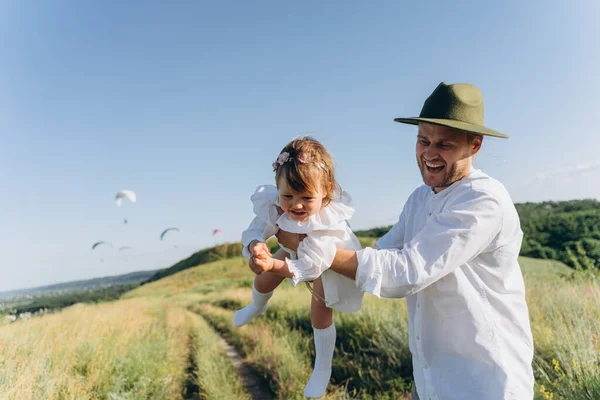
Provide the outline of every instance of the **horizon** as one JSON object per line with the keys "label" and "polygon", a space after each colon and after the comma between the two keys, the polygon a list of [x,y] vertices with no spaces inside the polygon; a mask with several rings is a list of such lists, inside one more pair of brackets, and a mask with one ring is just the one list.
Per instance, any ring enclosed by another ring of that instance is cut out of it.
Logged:
{"label": "horizon", "polygon": [[[233,243],[231,242],[224,242],[222,243],[217,243],[215,246],[200,248],[189,255],[175,262],[167,267],[149,270],[137,270],[115,275],[96,276],[82,279],[63,281],[45,284],[40,286],[30,287],[24,287],[7,290],[0,290],[0,295],[16,291],[32,290],[46,288],[54,285],[58,285],[105,278],[116,277],[137,273],[146,272],[158,272],[162,270],[167,269],[188,258],[201,251],[220,245]],[[544,200],[532,203],[536,204],[542,204],[548,202],[562,202],[592,200],[600,203],[600,200],[596,199],[582,198],[584,199],[577,199],[561,200],[557,201],[553,200]],[[388,225],[382,225],[361,229],[360,230],[366,230],[391,227],[393,224]],[[532,202],[513,203],[516,206],[522,204],[527,204]]]}
{"label": "horizon", "polygon": [[[599,124],[600,51],[600,28],[595,17],[600,11],[600,3],[590,1],[550,4],[544,2],[456,5],[440,1],[425,5],[383,1],[376,6],[341,2],[290,4],[269,1],[260,4],[198,3],[163,4],[66,1],[60,4],[11,2],[0,5],[0,87],[0,153],[3,223],[0,233],[1,292],[165,268],[196,251],[223,242],[237,242],[253,216],[249,197],[258,185],[273,183],[271,164],[288,140],[303,132],[311,132],[335,156],[337,180],[352,196],[356,212],[350,223],[358,230],[395,223],[409,194],[422,183],[414,157],[416,128],[393,122],[393,118],[417,116],[425,99],[441,81],[477,84],[484,94],[486,126],[509,135],[510,140],[487,138],[473,165],[505,184],[515,203],[585,199],[600,199],[600,191],[591,179],[600,169],[600,137],[593,132]],[[119,190],[135,190],[138,201],[114,204]],[[160,233],[169,226],[181,229],[160,240]],[[101,246],[91,252],[93,242],[110,241],[115,248]],[[124,254],[115,251],[124,245],[135,249]]]}

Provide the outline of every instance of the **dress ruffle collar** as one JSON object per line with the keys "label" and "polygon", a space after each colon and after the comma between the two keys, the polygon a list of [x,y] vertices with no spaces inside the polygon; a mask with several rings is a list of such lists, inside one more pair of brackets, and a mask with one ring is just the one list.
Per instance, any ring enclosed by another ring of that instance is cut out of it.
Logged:
{"label": "dress ruffle collar", "polygon": [[277,211],[278,201],[278,193],[277,188],[273,185],[264,185],[258,187],[255,192],[251,197],[255,214],[261,219],[268,223],[275,224],[282,230],[293,233],[308,233],[320,230],[330,230],[345,229],[346,221],[352,217],[354,213],[351,196],[346,192],[342,192],[342,196],[331,201],[331,203],[322,209],[316,214],[310,216],[308,220],[302,222],[294,221],[289,214],[285,213],[279,216]]}

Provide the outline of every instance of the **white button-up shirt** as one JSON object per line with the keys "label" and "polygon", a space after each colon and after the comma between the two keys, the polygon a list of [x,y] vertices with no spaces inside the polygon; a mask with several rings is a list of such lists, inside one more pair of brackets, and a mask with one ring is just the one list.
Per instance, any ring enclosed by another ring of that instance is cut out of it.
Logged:
{"label": "white button-up shirt", "polygon": [[533,399],[534,378],[532,369],[533,347],[523,278],[518,260],[522,237],[518,215],[511,199],[503,185],[480,171],[472,169],[468,176],[437,194],[425,185],[414,191],[405,205],[398,223],[377,242],[378,250],[368,248],[358,252],[357,287],[376,296],[406,298],[409,324],[409,346],[412,354],[415,383],[420,399],[455,400]]}

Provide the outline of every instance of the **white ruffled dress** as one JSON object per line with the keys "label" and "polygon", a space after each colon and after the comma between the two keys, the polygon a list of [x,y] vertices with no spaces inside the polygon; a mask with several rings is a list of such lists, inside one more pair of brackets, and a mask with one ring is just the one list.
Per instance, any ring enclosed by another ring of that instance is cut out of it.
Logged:
{"label": "white ruffled dress", "polygon": [[304,222],[294,221],[286,212],[279,216],[277,211],[278,201],[278,189],[272,185],[264,185],[257,188],[251,199],[256,217],[242,234],[243,252],[244,257],[249,258],[251,255],[247,246],[254,240],[264,241],[276,234],[279,229],[293,233],[308,235],[300,244],[296,253],[281,246],[291,257],[285,259],[289,269],[295,276],[288,280],[295,286],[300,282],[312,281],[321,275],[324,290],[326,305],[331,308],[344,312],[357,312],[361,307],[363,292],[358,289],[354,281],[329,269],[333,261],[337,248],[353,250],[361,250],[361,244],[350,228],[347,220],[351,218],[354,213],[350,196],[344,191],[340,199],[335,199],[317,213]]}

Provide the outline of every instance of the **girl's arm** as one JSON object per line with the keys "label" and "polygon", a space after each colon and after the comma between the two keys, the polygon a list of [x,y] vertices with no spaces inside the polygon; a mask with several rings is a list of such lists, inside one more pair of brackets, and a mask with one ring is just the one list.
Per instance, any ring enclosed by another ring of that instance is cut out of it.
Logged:
{"label": "girl's arm", "polygon": [[293,278],[294,274],[290,272],[286,262],[285,261],[286,257],[290,257],[288,253],[282,249],[279,249],[271,259],[273,263],[272,267],[270,271],[284,277],[289,278]]}

